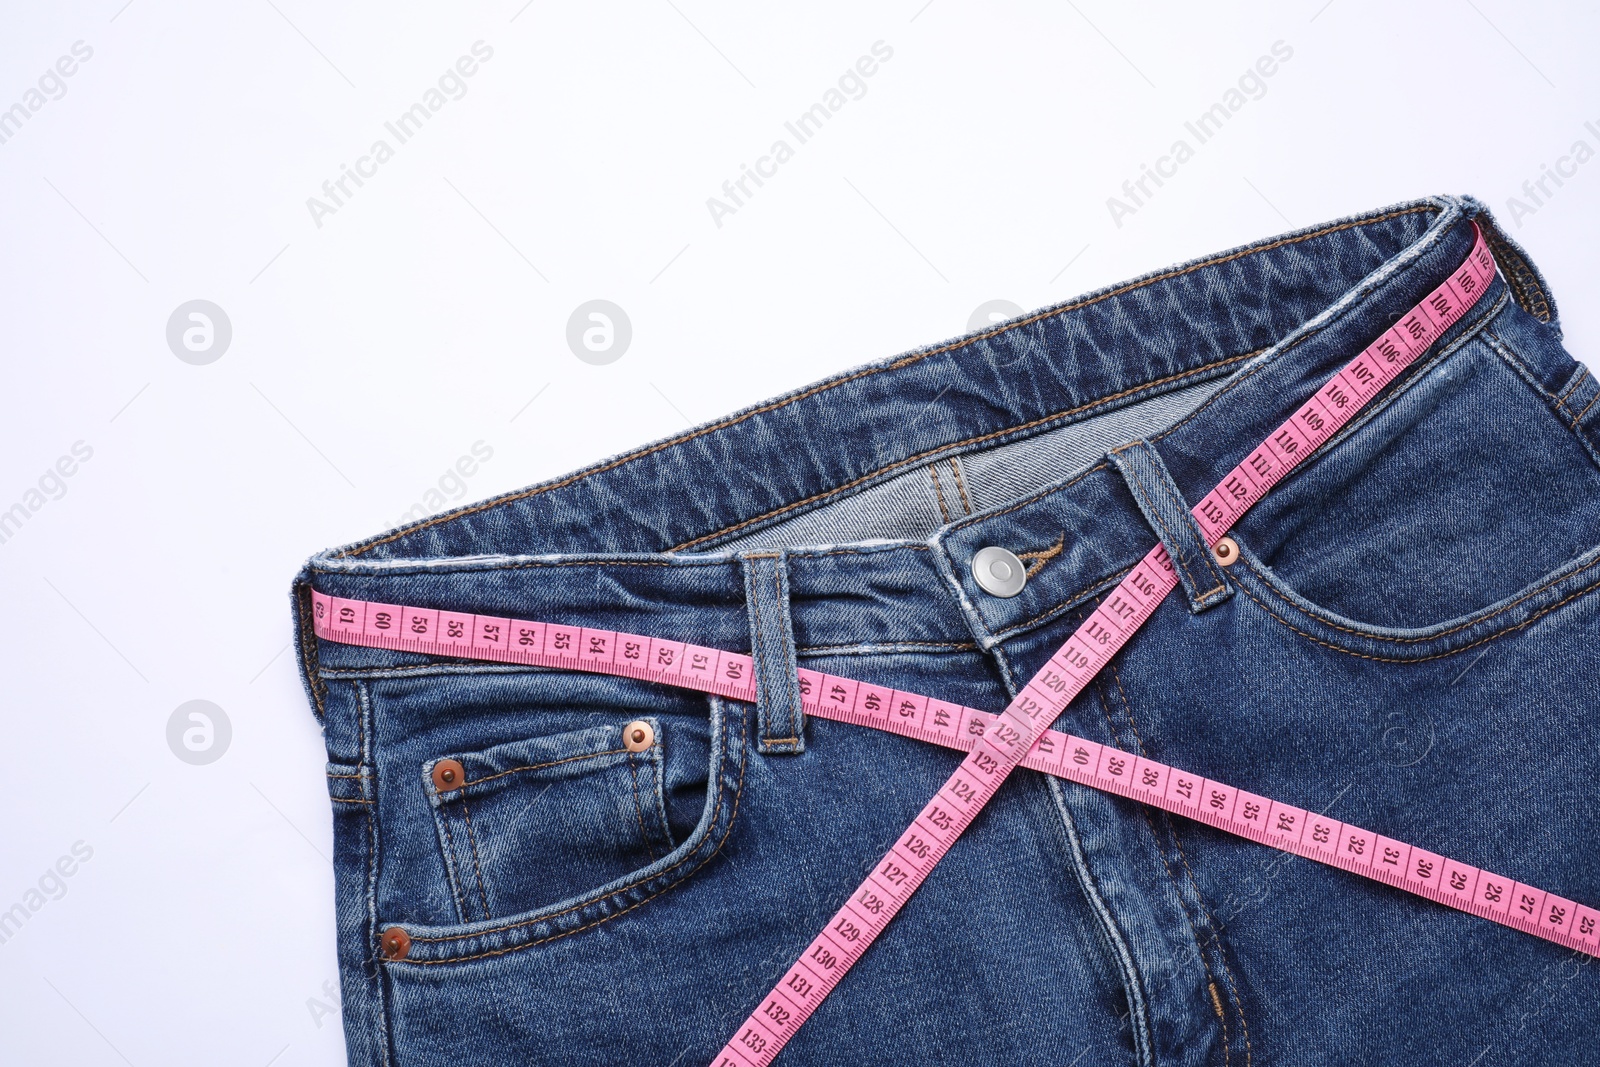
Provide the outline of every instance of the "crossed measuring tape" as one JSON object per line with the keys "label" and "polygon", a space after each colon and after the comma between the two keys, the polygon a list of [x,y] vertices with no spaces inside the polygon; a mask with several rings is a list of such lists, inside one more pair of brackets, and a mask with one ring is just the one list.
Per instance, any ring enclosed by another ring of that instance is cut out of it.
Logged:
{"label": "crossed measuring tape", "polygon": [[[712,1067],[766,1067],[878,936],[1018,765],[1152,805],[1238,836],[1363,876],[1599,958],[1600,912],[1544,890],[1385,836],[1109,746],[1047,728],[1179,584],[1169,556],[1159,543],[1132,569],[999,715],[802,668],[798,676],[806,714],[888,731],[968,752],[960,766],[719,1053]],[[682,642],[573,626],[335,598],[312,592],[313,631],[324,640],[395,650],[618,675],[752,701],[758,697],[750,656]],[[1473,249],[1455,273],[1323,386],[1192,510],[1207,544],[1214,547],[1245,512],[1291,470],[1330,438],[1473,306],[1488,288],[1496,268],[1480,230]]]}

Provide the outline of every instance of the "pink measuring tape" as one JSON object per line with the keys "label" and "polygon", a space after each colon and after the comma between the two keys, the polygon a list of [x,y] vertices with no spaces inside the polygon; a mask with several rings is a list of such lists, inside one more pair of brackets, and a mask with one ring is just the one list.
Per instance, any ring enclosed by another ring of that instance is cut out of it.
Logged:
{"label": "pink measuring tape", "polygon": [[[1600,958],[1600,912],[1535,887],[1367,830],[1048,727],[1179,583],[1165,549],[1158,544],[1133,568],[999,715],[802,668],[798,671],[804,711],[809,715],[888,731],[968,752],[961,765],[720,1052],[712,1067],[766,1067],[882,931],[1017,766],[1024,766],[1167,810],[1265,845],[1328,864]],[[668,684],[752,702],[757,698],[751,657],[692,644],[573,626],[342,599],[312,592],[314,632],[324,640],[411,652],[603,673]],[[1466,260],[1450,278],[1341,370],[1192,510],[1208,545],[1214,546],[1250,506],[1333,435],[1472,307],[1487,289],[1496,269],[1481,232]]]}

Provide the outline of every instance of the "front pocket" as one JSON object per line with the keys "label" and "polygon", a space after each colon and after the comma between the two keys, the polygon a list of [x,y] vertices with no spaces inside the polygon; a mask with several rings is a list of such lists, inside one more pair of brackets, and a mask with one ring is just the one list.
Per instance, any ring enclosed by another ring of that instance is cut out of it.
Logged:
{"label": "front pocket", "polygon": [[1271,490],[1238,524],[1236,540],[1250,548],[1267,579],[1320,611],[1376,634],[1428,630],[1472,616],[1538,585],[1600,546],[1600,471],[1569,427],[1482,339],[1470,338],[1458,348],[1433,358],[1413,379],[1358,418],[1341,437]]}
{"label": "front pocket", "polygon": [[[443,754],[421,766],[422,780],[432,807],[445,869],[463,923],[530,911],[611,882],[653,863],[675,848],[666,808],[664,751],[672,742],[657,719],[646,717],[626,724],[617,723],[502,744],[479,751]],[[623,733],[646,726],[652,738],[647,746],[631,751]]]}
{"label": "front pocket", "polygon": [[[380,929],[398,925],[411,937],[410,949],[404,960],[386,961],[391,967],[436,966],[488,959],[551,942],[592,929],[625,914],[643,915],[640,909],[669,890],[686,891],[686,885],[718,857],[734,829],[748,785],[746,771],[750,752],[751,706],[711,696],[708,702],[710,714],[704,735],[693,729],[702,720],[668,719],[663,755],[666,771],[667,809],[679,843],[670,854],[606,884],[586,887],[562,899],[513,915],[446,926],[403,920],[399,908],[380,904],[376,914]],[[699,797],[699,813],[689,820],[690,797]],[[691,774],[690,764],[699,761],[698,775]]]}

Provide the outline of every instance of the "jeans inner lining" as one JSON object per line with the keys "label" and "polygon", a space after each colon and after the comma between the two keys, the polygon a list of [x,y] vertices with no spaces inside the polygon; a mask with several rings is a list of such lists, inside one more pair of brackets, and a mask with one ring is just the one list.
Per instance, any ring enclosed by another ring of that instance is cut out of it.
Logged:
{"label": "jeans inner lining", "polygon": [[941,527],[968,514],[990,510],[1069,477],[1096,462],[1112,448],[1151,435],[1186,416],[1224,384],[1215,380],[1167,392],[1019,440],[957,457],[942,458],[842,499],[717,546],[719,551],[812,547],[890,541],[925,541]]}

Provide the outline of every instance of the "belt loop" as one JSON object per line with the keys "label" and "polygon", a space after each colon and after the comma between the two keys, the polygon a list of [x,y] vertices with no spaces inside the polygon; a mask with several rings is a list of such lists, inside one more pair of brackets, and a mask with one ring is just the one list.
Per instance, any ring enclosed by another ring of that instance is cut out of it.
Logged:
{"label": "belt loop", "polygon": [[758,695],[758,751],[766,754],[804,752],[804,722],[793,628],[789,608],[789,591],[785,558],[780,550],[747,554],[742,557],[751,630],[751,650]]}
{"label": "belt loop", "polygon": [[1156,449],[1147,441],[1141,440],[1114,450],[1109,457],[1123,476],[1148,524],[1158,537],[1173,561],[1174,568],[1188,598],[1191,612],[1196,614],[1226,600],[1234,592],[1204,539],[1188,503],[1180,492]]}

